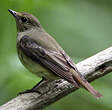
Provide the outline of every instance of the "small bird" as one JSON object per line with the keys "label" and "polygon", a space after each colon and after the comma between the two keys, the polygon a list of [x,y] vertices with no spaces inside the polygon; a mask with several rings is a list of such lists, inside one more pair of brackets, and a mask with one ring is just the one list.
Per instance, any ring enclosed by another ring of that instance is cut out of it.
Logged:
{"label": "small bird", "polygon": [[[45,31],[36,17],[31,14],[24,12],[17,12],[10,9],[8,11],[12,14],[16,21],[17,31],[17,50],[19,58],[23,65],[31,72],[44,79],[51,80],[55,80],[61,78],[67,81],[72,84],[76,87],[78,88],[82,86],[94,96],[97,98],[99,98],[103,96],[93,88],[84,77],[77,69],[75,65],[72,60],[61,47],[52,36],[51,36]],[[32,90],[33,92],[33,89]]]}

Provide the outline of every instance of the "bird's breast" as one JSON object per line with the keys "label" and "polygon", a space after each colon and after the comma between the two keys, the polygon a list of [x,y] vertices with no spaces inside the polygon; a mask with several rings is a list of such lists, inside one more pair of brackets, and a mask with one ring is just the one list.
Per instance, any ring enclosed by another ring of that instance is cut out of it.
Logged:
{"label": "bird's breast", "polygon": [[33,60],[29,58],[25,55],[24,54],[22,51],[23,50],[18,50],[18,55],[21,62],[29,71],[33,73],[37,73],[46,72],[46,68],[45,70],[38,62],[34,62]]}
{"label": "bird's breast", "polygon": [[53,80],[58,79],[60,78],[53,73],[47,69],[42,65],[38,62],[36,60],[36,62],[31,59],[25,55],[21,49],[17,46],[18,55],[21,62],[29,71],[35,74],[39,77],[44,77],[48,79],[52,79]]}

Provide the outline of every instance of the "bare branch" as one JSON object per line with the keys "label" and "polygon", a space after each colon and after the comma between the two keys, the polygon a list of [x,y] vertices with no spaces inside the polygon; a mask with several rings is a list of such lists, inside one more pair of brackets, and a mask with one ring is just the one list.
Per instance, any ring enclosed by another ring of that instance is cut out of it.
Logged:
{"label": "bare branch", "polygon": [[[72,86],[74,85],[72,85],[66,81],[62,80],[58,80],[56,81],[48,82],[41,85],[38,89],[42,94],[36,93],[29,93],[20,95],[8,102],[0,107],[0,110],[40,110],[44,108],[52,103],[56,102],[56,101],[70,93],[77,89]],[[79,71],[85,76],[88,81],[92,81],[98,78],[103,76],[112,71],[112,47],[109,48],[87,59],[83,61],[82,61],[76,65]]]}

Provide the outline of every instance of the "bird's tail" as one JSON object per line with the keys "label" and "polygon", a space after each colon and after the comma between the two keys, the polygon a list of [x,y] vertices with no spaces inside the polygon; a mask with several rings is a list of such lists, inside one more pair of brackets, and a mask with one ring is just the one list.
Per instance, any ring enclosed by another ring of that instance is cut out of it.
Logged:
{"label": "bird's tail", "polygon": [[99,98],[103,97],[102,94],[101,94],[92,87],[88,82],[84,82],[83,84],[82,82],[82,86],[86,89],[94,96],[97,98]]}
{"label": "bird's tail", "polygon": [[100,93],[93,88],[81,74],[76,72],[77,71],[73,72],[73,76],[74,78],[77,82],[79,84],[85,88],[87,90],[94,96],[97,98],[99,98],[103,97]]}

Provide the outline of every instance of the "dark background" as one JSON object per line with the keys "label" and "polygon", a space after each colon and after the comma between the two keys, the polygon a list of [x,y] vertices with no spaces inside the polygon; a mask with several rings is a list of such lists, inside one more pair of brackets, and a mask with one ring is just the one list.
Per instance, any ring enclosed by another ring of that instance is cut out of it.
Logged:
{"label": "dark background", "polygon": [[[18,92],[22,91],[26,89],[30,88],[37,83],[40,79],[33,75],[27,70],[23,66],[20,62],[17,56],[16,47],[16,27],[14,18],[9,14],[8,9],[11,9],[17,11],[22,11],[31,13],[37,17],[40,21],[43,26],[47,31],[49,33],[58,41],[65,50],[73,59],[76,63],[88,57],[93,55],[98,52],[111,46],[112,42],[112,4],[111,0],[17,0],[1,0],[0,3],[0,105],[1,105],[16,96]],[[82,110],[80,109],[87,110],[100,110],[98,109],[107,110],[112,110],[112,74],[108,74],[108,75],[101,78],[92,83],[95,88],[103,94],[104,98],[97,100],[91,95],[83,89],[81,89],[63,98],[45,109],[46,110]]]}

